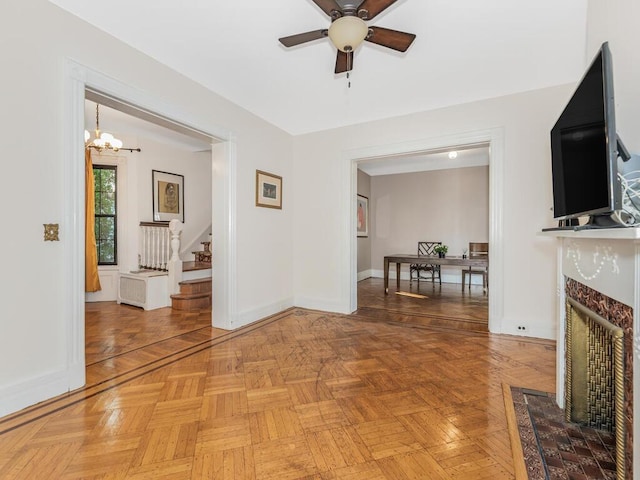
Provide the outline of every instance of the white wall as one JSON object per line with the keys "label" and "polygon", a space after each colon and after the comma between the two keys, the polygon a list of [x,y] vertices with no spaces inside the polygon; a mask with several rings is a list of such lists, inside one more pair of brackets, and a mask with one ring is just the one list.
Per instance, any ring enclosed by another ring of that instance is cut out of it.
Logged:
{"label": "white wall", "polygon": [[[65,138],[70,137],[65,121],[70,81],[65,67],[69,58],[132,89],[212,132],[228,132],[237,168],[230,183],[229,204],[236,214],[231,225],[239,240],[231,246],[235,254],[219,250],[214,262],[227,258],[235,258],[233,284],[224,286],[229,292],[229,327],[236,327],[292,304],[292,168],[291,136],[51,4],[45,0],[9,0],[2,3],[0,55],[4,65],[1,86],[0,130],[3,134],[2,162],[6,181],[0,192],[0,200],[5,207],[0,248],[4,253],[3,270],[10,280],[3,285],[0,304],[0,416],[75,387],[84,375],[84,366],[73,361],[83,353],[72,354],[75,339],[84,332],[69,332],[68,316],[75,307],[66,275],[69,270],[64,258],[76,258],[77,252],[70,252],[72,223],[81,221],[68,211],[65,193],[69,187],[69,172],[65,167]],[[255,208],[255,172],[257,168],[284,176],[284,209],[279,210]],[[60,242],[43,241],[43,226],[47,223],[59,223]],[[214,230],[214,245],[216,235],[228,235]],[[226,171],[214,175],[230,175]]]}
{"label": "white wall", "polygon": [[555,245],[553,241],[537,236],[541,229],[553,225],[550,162],[549,131],[571,92],[571,86],[560,86],[536,91],[327,131],[296,137],[294,141],[294,166],[296,206],[294,213],[294,265],[296,304],[301,306],[333,308],[337,311],[350,311],[348,251],[349,217],[352,212],[352,202],[342,200],[341,192],[349,174],[350,151],[376,146],[400,149],[419,141],[493,128],[502,128],[504,132],[504,176],[502,213],[504,272],[491,271],[493,275],[504,275],[504,310],[499,333],[521,334],[517,326],[526,326],[528,335],[546,338],[555,338]]}
{"label": "white wall", "polygon": [[614,88],[617,129],[626,147],[634,154],[640,154],[640,94],[638,88],[640,84],[640,64],[638,60],[640,52],[640,38],[638,34],[638,26],[640,22],[640,3],[636,0],[617,0],[609,2],[589,0],[588,5],[588,27],[586,59],[588,64],[595,55],[597,50],[604,41],[608,41],[613,58]]}
{"label": "white wall", "polygon": [[[135,196],[136,212],[130,226],[134,229],[133,237],[137,243],[138,235],[138,226],[141,221],[153,222],[152,191],[152,169],[184,176],[184,227],[180,237],[183,245],[190,244],[202,235],[211,226],[211,152],[187,152],[183,150],[139,137],[137,141],[130,143],[140,147],[142,152],[129,154],[129,167],[135,169],[136,181],[132,184],[135,190],[129,197]],[[137,266],[137,251],[138,247],[136,242],[133,253],[129,258],[129,262],[133,261],[133,269]],[[193,256],[183,254],[182,259],[187,260],[193,260]]]}

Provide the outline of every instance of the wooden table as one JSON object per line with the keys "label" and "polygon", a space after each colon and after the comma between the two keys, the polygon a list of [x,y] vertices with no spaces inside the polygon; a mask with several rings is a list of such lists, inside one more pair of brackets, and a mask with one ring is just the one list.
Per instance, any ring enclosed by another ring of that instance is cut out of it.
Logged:
{"label": "wooden table", "polygon": [[414,254],[396,254],[384,256],[384,284],[385,294],[388,294],[389,272],[389,263],[396,263],[397,290],[400,288],[400,272],[402,263],[417,264],[423,264],[444,265],[466,267],[478,267],[484,269],[488,268],[488,257],[463,258],[460,256],[448,256],[444,257],[434,256],[422,256]]}

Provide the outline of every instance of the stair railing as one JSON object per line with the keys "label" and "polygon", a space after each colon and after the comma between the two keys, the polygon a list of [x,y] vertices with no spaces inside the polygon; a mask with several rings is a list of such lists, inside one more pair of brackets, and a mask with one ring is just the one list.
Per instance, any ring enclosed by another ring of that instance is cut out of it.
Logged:
{"label": "stair railing", "polygon": [[180,245],[180,237],[184,224],[178,220],[174,219],[168,223],[148,222],[141,222],[140,225],[141,232],[140,237],[139,270],[154,270],[168,272],[168,291],[169,295],[179,293],[180,289],[179,284],[182,280],[182,262],[179,257]]}
{"label": "stair railing", "polygon": [[178,220],[174,219],[169,222],[169,229],[171,236],[171,241],[170,243],[172,254],[168,263],[168,267],[169,295],[180,293],[180,287],[179,285],[182,280],[182,262],[179,257],[180,245],[180,234],[184,226],[185,225]]}
{"label": "stair railing", "polygon": [[147,222],[141,222],[140,225],[141,232],[140,237],[139,260],[139,268],[150,270],[168,271],[168,264],[170,257],[170,237],[169,224],[165,223]]}

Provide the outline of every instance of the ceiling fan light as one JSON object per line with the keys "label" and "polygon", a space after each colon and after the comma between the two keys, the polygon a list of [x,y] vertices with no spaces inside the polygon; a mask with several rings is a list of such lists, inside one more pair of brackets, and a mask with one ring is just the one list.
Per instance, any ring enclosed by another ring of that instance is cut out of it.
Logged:
{"label": "ceiling fan light", "polygon": [[368,33],[368,28],[366,23],[358,17],[354,16],[344,16],[335,20],[331,25],[328,31],[328,36],[337,49],[343,52],[350,52],[355,50],[365,39]]}

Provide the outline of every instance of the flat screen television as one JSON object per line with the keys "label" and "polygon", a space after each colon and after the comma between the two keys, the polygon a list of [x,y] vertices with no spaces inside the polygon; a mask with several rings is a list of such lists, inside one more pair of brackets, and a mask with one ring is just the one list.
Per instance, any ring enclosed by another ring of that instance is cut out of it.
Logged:
{"label": "flat screen television", "polygon": [[589,216],[584,228],[608,228],[625,226],[614,213],[622,208],[622,186],[618,174],[618,157],[627,160],[629,156],[616,133],[613,84],[612,57],[606,41],[601,47],[551,131],[551,145],[553,188],[553,204],[554,218],[560,220],[560,225],[575,226],[579,217]]}

